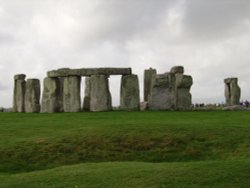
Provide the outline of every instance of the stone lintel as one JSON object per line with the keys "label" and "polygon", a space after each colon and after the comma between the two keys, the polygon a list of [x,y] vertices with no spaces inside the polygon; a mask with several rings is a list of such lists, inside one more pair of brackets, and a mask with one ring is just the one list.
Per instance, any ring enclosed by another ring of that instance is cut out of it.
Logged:
{"label": "stone lintel", "polygon": [[228,84],[229,83],[235,82],[236,84],[238,82],[238,78],[234,77],[230,77],[232,78],[228,78],[224,79],[224,83]]}
{"label": "stone lintel", "polygon": [[16,74],[18,75],[14,75],[14,80],[23,80],[27,77],[26,76],[25,74]]}
{"label": "stone lintel", "polygon": [[184,72],[184,67],[182,66],[175,66],[171,68],[170,72],[174,74],[179,73],[183,74]]}
{"label": "stone lintel", "polygon": [[132,72],[131,68],[85,68],[75,69],[63,68],[56,70],[48,71],[47,74],[48,77],[59,77],[76,76],[83,76],[100,75],[107,75],[105,76],[114,75],[131,75],[132,73]]}

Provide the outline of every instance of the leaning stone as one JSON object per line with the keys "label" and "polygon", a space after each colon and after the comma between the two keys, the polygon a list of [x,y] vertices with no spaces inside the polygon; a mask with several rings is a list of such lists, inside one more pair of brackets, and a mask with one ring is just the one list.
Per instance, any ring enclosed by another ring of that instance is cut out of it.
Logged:
{"label": "leaning stone", "polygon": [[153,69],[151,68],[144,71],[144,101],[148,101],[149,99],[149,97],[151,93],[150,93],[151,91],[153,78],[156,76],[156,69]]}
{"label": "leaning stone", "polygon": [[130,111],[139,110],[140,106],[139,87],[138,75],[126,75],[126,76],[122,76],[121,82],[121,86],[120,95],[121,96],[120,101],[120,109],[122,110],[126,110]]}
{"label": "leaning stone", "polygon": [[184,72],[184,67],[182,66],[175,66],[171,68],[170,72],[174,74],[178,73],[183,74]]}
{"label": "leaning stone", "polygon": [[25,77],[26,77],[24,74],[14,75],[14,86],[13,103],[13,108],[12,106],[13,112],[23,112],[25,111],[24,107],[25,109],[24,103],[25,105],[25,90],[26,84]]}
{"label": "leaning stone", "polygon": [[109,83],[108,79],[106,75],[92,75],[90,78],[90,111],[107,111],[112,110],[111,97],[111,95],[109,89]]}
{"label": "leaning stone", "polygon": [[81,77],[75,76],[64,77],[63,94],[63,104],[64,112],[80,112],[81,110],[81,104],[80,89]]}
{"label": "leaning stone", "polygon": [[33,113],[34,112],[40,112],[40,81],[37,79],[28,79],[26,84],[25,97],[25,112]]}
{"label": "leaning stone", "polygon": [[42,95],[41,112],[44,113],[50,113],[59,112],[59,106],[60,86],[59,79],[57,78],[48,78],[48,77],[44,79],[43,96]]}

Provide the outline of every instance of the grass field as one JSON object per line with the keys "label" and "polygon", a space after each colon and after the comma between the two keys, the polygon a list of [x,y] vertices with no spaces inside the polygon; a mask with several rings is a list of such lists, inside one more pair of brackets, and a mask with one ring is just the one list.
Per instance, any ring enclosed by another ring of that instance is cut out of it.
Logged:
{"label": "grass field", "polygon": [[203,112],[116,112],[86,113],[36,114],[0,113],[0,187],[126,187],[250,187],[250,111],[234,112],[217,111]]}

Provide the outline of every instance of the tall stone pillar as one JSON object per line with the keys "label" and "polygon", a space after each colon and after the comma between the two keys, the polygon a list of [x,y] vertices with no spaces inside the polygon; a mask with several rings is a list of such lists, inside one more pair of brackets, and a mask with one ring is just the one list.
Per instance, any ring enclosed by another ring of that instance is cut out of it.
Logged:
{"label": "tall stone pillar", "polygon": [[225,86],[225,94],[226,104],[227,106],[238,105],[240,104],[240,100],[241,90],[239,86],[238,85],[238,78],[227,78],[224,80]]}
{"label": "tall stone pillar", "polygon": [[156,75],[156,76],[153,81],[151,93],[149,100],[148,108],[151,110],[171,110],[175,109],[175,75],[171,73],[164,73],[166,74],[162,74]]}
{"label": "tall stone pillar", "polygon": [[192,106],[192,96],[190,92],[190,89],[193,83],[192,77],[187,75],[179,74],[177,74],[175,75],[176,79],[176,109],[179,110],[190,110]]}
{"label": "tall stone pillar", "polygon": [[144,70],[144,100],[146,103],[149,99],[149,97],[151,93],[151,91],[153,79],[156,75],[156,69],[153,69],[152,68]]}
{"label": "tall stone pillar", "polygon": [[83,106],[83,110],[85,111],[89,111],[90,109],[90,77],[86,77],[85,80],[85,90],[84,95]]}
{"label": "tall stone pillar", "polygon": [[64,78],[63,91],[63,104],[64,112],[80,112],[81,110],[81,104],[80,89],[81,77],[77,76],[70,76]]}
{"label": "tall stone pillar", "polygon": [[52,113],[59,112],[60,110],[60,82],[59,78],[47,78],[49,77],[45,78],[43,83],[44,83],[42,100],[41,107],[41,112],[44,113]]}
{"label": "tall stone pillar", "polygon": [[122,110],[126,110],[130,111],[139,110],[140,108],[140,102],[139,89],[139,85],[138,76],[136,75],[125,75],[127,76],[122,76],[121,83],[120,98],[120,109]]}
{"label": "tall stone pillar", "polygon": [[26,84],[25,97],[25,112],[31,112],[29,113],[36,112],[40,112],[40,81],[37,79],[28,79]]}
{"label": "tall stone pillar", "polygon": [[112,110],[112,106],[111,95],[109,89],[109,84],[108,77],[104,75],[92,75],[90,78],[90,111],[107,111]]}
{"label": "tall stone pillar", "polygon": [[26,83],[25,79],[26,75],[22,74],[19,74],[14,76],[14,86],[13,103],[13,112],[24,112],[25,96],[25,89]]}

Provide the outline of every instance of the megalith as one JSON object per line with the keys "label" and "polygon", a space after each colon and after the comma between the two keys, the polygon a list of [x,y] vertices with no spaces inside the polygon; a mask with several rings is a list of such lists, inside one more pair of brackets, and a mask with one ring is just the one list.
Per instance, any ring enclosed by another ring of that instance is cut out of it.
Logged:
{"label": "megalith", "polygon": [[191,109],[192,105],[192,96],[190,92],[190,89],[193,83],[192,77],[188,75],[178,74],[175,75],[176,79],[176,109],[179,110],[187,110]]}
{"label": "megalith", "polygon": [[90,109],[90,77],[86,77],[85,80],[85,86],[84,95],[83,106],[83,110],[85,111],[89,111]]}
{"label": "megalith", "polygon": [[144,70],[144,100],[146,103],[149,99],[149,97],[151,93],[150,93],[151,91],[153,79],[155,77],[156,73],[156,69],[153,69],[152,68]]}
{"label": "megalith", "polygon": [[60,110],[60,82],[59,78],[50,78],[46,77],[43,82],[44,86],[43,88],[43,92],[41,106],[41,112],[44,113],[50,113],[59,112]]}
{"label": "megalith", "polygon": [[226,104],[227,106],[238,105],[240,104],[240,100],[241,90],[239,86],[238,85],[238,78],[226,78],[225,80],[224,78],[225,88],[225,94]]}
{"label": "megalith", "polygon": [[167,73],[163,74],[160,74],[156,75],[153,81],[150,98],[149,99],[148,108],[151,110],[170,110],[175,108],[175,75],[171,73]]}
{"label": "megalith", "polygon": [[192,77],[188,75],[184,75],[184,67],[182,66],[175,66],[171,68],[170,72],[163,74],[156,75],[153,79],[151,90],[151,94],[150,94],[148,106],[150,110],[188,110],[191,108],[192,102],[192,96],[190,92],[191,87],[193,83]]}
{"label": "megalith", "polygon": [[40,112],[40,81],[37,79],[28,79],[26,84],[25,95],[25,112],[33,113],[34,112]]}
{"label": "megalith", "polygon": [[139,85],[138,76],[136,75],[125,75],[127,76],[122,76],[121,82],[120,97],[120,109],[122,110],[133,111],[140,110],[140,102],[139,89]]}
{"label": "megalith", "polygon": [[77,76],[69,76],[63,78],[63,106],[64,112],[80,112],[81,110],[81,102],[80,91],[81,77]]}
{"label": "megalith", "polygon": [[90,78],[90,111],[107,111],[112,110],[111,97],[111,95],[109,89],[109,84],[108,77],[105,75],[92,75]]}
{"label": "megalith", "polygon": [[13,112],[24,112],[25,110],[25,91],[26,83],[25,79],[26,75],[22,74],[19,74],[14,76],[14,85],[13,102]]}

